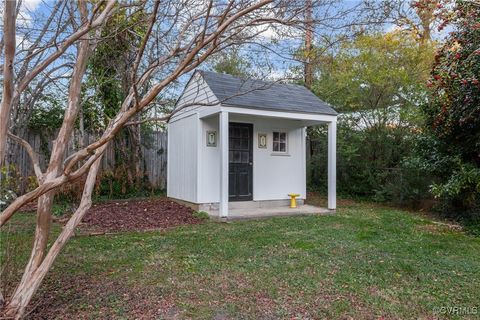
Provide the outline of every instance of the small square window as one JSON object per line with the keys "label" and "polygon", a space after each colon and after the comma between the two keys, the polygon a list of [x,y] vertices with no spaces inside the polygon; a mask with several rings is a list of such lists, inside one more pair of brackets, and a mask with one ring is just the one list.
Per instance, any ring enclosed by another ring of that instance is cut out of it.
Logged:
{"label": "small square window", "polygon": [[287,152],[287,133],[283,132],[273,132],[273,152]]}

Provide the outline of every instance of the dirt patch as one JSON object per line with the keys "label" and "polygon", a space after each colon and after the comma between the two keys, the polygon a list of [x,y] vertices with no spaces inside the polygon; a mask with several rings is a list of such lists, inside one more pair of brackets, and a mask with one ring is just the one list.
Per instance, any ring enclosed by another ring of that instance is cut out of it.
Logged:
{"label": "dirt patch", "polygon": [[62,319],[140,319],[175,318],[180,311],[176,306],[172,294],[160,292],[154,288],[132,286],[118,281],[78,275],[64,275],[60,282],[49,278],[34,299],[27,314],[26,319]]}
{"label": "dirt patch", "polygon": [[[326,208],[328,205],[328,198],[325,196],[321,195],[317,192],[307,192],[307,198],[306,203],[309,204]],[[356,201],[351,199],[347,199],[337,198],[337,207],[346,207],[355,205],[359,205]]]}
{"label": "dirt patch", "polygon": [[441,234],[447,232],[457,231],[458,232],[462,231],[462,227],[459,225],[452,223],[448,223],[438,222],[434,221],[434,222],[430,224],[420,225],[415,228],[420,231],[432,234]]}
{"label": "dirt patch", "polygon": [[80,228],[81,232],[101,232],[142,231],[158,229],[168,229],[180,225],[201,223],[203,221],[193,215],[194,210],[162,197],[157,199],[134,200],[128,201],[110,202],[94,204],[82,221]]}

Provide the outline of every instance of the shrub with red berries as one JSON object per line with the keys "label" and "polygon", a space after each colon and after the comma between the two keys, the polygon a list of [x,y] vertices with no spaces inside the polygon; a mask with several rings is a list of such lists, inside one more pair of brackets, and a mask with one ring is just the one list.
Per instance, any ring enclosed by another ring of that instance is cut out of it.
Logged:
{"label": "shrub with red berries", "polygon": [[437,54],[432,72],[432,76],[427,85],[432,89],[431,102],[424,107],[427,124],[437,137],[445,142],[461,149],[464,159],[475,163],[480,166],[480,45],[480,6],[467,1],[459,1],[455,11],[456,15],[454,25],[455,31],[451,32],[445,43]]}
{"label": "shrub with red berries", "polygon": [[480,222],[480,42],[480,5],[470,1],[458,1],[454,10],[455,14],[451,21],[454,31],[450,33],[444,44],[436,54],[431,76],[427,83],[430,93],[429,103],[422,107],[426,122],[424,131],[427,137],[418,152],[424,160],[417,162],[437,175],[439,181],[430,188],[436,197],[454,205],[450,208],[456,208],[451,212],[466,212],[457,209],[464,209],[470,212],[475,212],[476,219]]}

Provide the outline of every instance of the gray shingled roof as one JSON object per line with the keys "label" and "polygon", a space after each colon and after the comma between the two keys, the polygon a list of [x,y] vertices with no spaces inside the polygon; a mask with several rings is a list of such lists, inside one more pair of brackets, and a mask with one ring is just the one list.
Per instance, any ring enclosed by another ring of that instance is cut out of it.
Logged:
{"label": "gray shingled roof", "polygon": [[301,85],[286,84],[256,80],[251,80],[243,79],[229,75],[200,70],[198,71],[215,95],[222,103],[222,105],[270,110],[335,115],[338,113],[328,104],[322,101],[309,90]]}

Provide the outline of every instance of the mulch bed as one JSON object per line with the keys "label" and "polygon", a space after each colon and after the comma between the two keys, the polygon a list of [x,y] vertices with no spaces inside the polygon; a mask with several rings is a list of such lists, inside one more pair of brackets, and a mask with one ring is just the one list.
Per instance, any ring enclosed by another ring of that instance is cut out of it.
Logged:
{"label": "mulch bed", "polygon": [[80,226],[81,234],[87,231],[93,234],[96,232],[103,233],[112,233],[124,231],[142,231],[158,229],[166,229],[181,225],[202,223],[202,219],[193,216],[194,210],[167,199],[165,198],[158,198],[156,199],[135,200],[99,203],[93,205],[84,218]]}
{"label": "mulch bed", "polygon": [[[124,231],[142,231],[163,229],[167,229],[181,225],[202,223],[202,219],[193,216],[194,210],[185,206],[179,204],[166,198],[157,198],[153,199],[120,200],[97,203],[90,208],[79,227],[80,231],[76,234],[86,234],[90,235],[121,232]],[[36,200],[23,206],[21,210],[27,212],[36,211]],[[55,219],[62,224],[68,222],[69,215]]]}

